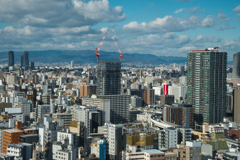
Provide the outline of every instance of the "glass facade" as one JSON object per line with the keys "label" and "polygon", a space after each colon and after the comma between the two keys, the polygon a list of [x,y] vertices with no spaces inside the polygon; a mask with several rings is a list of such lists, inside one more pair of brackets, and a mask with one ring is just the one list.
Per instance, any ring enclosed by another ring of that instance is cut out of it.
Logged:
{"label": "glass facade", "polygon": [[226,112],[226,93],[227,89],[226,84],[227,52],[211,51],[204,51],[200,52],[188,52],[188,67],[187,90],[187,104],[192,104],[194,108],[195,121],[199,123],[207,123],[209,124],[222,122]]}

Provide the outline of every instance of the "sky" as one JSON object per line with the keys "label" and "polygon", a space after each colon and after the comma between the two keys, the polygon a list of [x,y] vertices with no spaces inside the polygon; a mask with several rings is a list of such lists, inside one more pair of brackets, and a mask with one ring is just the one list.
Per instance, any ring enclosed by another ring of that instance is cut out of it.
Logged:
{"label": "sky", "polygon": [[11,50],[15,51],[50,50],[95,50],[99,45],[105,32],[107,32],[106,37],[101,47],[100,54],[101,50],[114,52],[118,52],[117,48],[112,39],[110,33],[112,33],[120,49],[124,53],[129,53],[152,54],[160,56],[175,56],[186,57],[188,51],[199,49],[204,49],[210,47],[220,47],[220,50],[228,52],[228,61],[232,61],[232,55],[240,51],[240,0],[234,0],[229,1],[223,0],[124,0],[26,0],[1,0],[0,5],[0,51],[6,51]]}

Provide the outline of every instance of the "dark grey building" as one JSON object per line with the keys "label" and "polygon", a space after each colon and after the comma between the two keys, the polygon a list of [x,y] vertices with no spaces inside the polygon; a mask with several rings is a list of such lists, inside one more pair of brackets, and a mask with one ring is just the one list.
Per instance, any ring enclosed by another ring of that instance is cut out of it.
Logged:
{"label": "dark grey building", "polygon": [[29,53],[26,51],[24,51],[23,56],[24,57],[23,60],[23,68],[24,66],[27,71],[29,68]]}
{"label": "dark grey building", "polygon": [[30,69],[33,70],[35,69],[34,62],[30,62]]}
{"label": "dark grey building", "polygon": [[209,124],[214,123],[218,123],[223,121],[223,117],[225,116],[227,107],[226,100],[226,94],[227,90],[226,83],[227,54],[227,52],[220,52],[216,46],[215,48],[211,48],[204,50],[193,50],[192,52],[188,52],[188,67],[187,74],[188,72],[187,83],[187,104],[191,104],[194,108],[194,115],[195,121],[199,123],[199,124],[203,123],[207,123]]}
{"label": "dark grey building", "polygon": [[110,61],[98,61],[97,64],[97,95],[116,95],[120,94],[121,84],[120,85],[121,76],[121,72],[120,74],[121,68],[121,63],[120,61],[116,62]]}
{"label": "dark grey building", "polygon": [[9,61],[8,62],[8,66],[14,66],[14,52],[13,51],[9,51],[8,54]]}
{"label": "dark grey building", "polygon": [[240,78],[240,52],[239,52],[235,54],[233,54],[233,71],[232,78]]}
{"label": "dark grey building", "polygon": [[23,67],[24,55],[21,55],[21,67]]}

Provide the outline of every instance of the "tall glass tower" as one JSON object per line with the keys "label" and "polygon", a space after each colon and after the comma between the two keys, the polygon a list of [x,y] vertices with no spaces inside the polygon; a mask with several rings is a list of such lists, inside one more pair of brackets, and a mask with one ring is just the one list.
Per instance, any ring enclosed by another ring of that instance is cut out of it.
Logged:
{"label": "tall glass tower", "polygon": [[187,104],[192,104],[194,108],[195,121],[200,124],[205,123],[209,124],[222,122],[225,115],[227,106],[226,101],[226,94],[227,90],[226,83],[227,54],[227,52],[222,52],[218,50],[218,46],[214,48],[209,48],[205,50],[193,50],[192,52],[188,52],[188,67],[187,74],[188,72],[187,81]]}
{"label": "tall glass tower", "polygon": [[14,66],[14,52],[13,51],[9,51],[8,53],[9,63],[8,61],[8,66]]}
{"label": "tall glass tower", "polygon": [[97,95],[118,95],[120,94],[121,84],[120,86],[121,74],[121,62],[117,61],[118,62],[108,61],[98,61],[97,64]]}

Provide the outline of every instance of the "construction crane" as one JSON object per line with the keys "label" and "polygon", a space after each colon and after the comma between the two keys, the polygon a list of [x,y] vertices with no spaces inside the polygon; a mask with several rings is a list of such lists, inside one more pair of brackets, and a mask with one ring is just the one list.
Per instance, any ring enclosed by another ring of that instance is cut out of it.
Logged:
{"label": "construction crane", "polygon": [[97,57],[97,62],[99,59],[99,54],[100,56],[99,52],[104,40],[106,36],[107,32],[106,32],[103,37],[101,42],[100,43],[99,47],[97,48],[95,48],[95,54]]}
{"label": "construction crane", "polygon": [[[100,43],[99,47],[97,48],[95,48],[95,54],[97,57],[97,62],[99,60],[99,56],[100,56],[99,52],[102,45],[107,34],[107,32],[106,32],[103,37],[101,42]],[[120,50],[117,43],[114,38],[114,37],[110,31],[110,34],[118,50],[120,54],[120,62],[123,56],[123,51]]]}
{"label": "construction crane", "polygon": [[110,31],[110,33],[112,38],[120,54],[120,62],[123,56],[123,51],[120,50],[118,46],[116,41],[115,41],[114,37]]}

